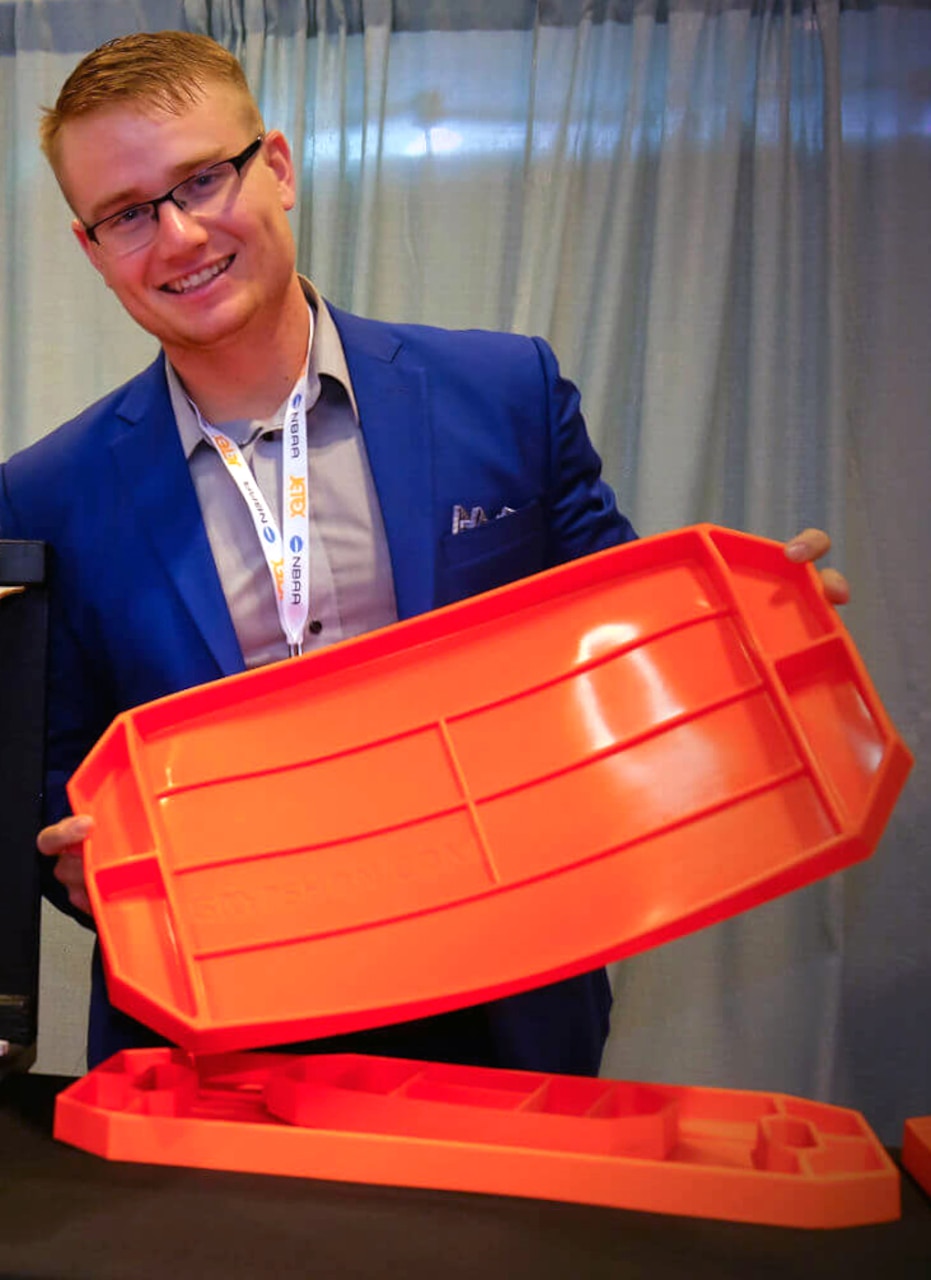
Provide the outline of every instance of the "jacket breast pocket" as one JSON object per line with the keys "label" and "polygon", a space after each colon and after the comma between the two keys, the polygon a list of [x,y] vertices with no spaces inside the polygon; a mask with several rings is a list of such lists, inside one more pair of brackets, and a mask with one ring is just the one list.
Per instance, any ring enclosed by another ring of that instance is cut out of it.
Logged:
{"label": "jacket breast pocket", "polygon": [[539,502],[535,501],[511,513],[455,534],[447,533],[441,540],[438,560],[437,605],[447,604],[506,584],[540,571],[545,567],[545,539],[542,510]]}

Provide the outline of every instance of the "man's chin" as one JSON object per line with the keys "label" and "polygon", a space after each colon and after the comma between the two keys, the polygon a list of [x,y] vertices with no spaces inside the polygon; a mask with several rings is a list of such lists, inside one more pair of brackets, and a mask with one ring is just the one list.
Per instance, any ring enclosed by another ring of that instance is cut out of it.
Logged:
{"label": "man's chin", "polygon": [[166,350],[207,351],[223,346],[236,338],[246,325],[246,318],[232,307],[197,310],[194,306],[186,307],[173,305],[173,296],[165,294],[167,306],[160,306],[158,311],[148,311],[144,314],[131,312],[135,321],[162,344]]}

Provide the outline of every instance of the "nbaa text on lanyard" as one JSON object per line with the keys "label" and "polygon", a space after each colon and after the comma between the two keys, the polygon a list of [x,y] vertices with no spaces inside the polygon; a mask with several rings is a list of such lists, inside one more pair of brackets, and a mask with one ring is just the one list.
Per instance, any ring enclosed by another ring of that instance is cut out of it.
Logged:
{"label": "nbaa text on lanyard", "polygon": [[189,400],[202,433],[218,454],[248,507],[274,587],[280,623],[292,657],[301,655],[309,608],[309,520],[306,410],[307,402],[307,371],[313,335],[313,316],[311,312],[307,357],[300,375],[289,394],[282,436],[282,523],[281,530],[238,444],[205,420],[194,402]]}

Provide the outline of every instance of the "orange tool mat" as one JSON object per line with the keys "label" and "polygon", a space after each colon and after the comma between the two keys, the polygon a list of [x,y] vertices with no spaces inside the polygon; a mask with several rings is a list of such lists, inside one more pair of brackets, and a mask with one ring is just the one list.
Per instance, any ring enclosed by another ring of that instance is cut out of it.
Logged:
{"label": "orange tool mat", "polygon": [[192,1052],[216,1052],[280,1043],[410,1019],[539,985],[654,946],[844,867],[871,853],[912,764],[839,618],[824,598],[814,569],[790,563],[777,543],[709,526],[697,526],[613,549],[321,652],[193,689],[126,712],[115,721],[68,784],[73,808],[96,819],[86,850],[86,877],[114,1003]]}
{"label": "orange tool mat", "polygon": [[899,1215],[900,1182],[896,1168],[861,1116],[853,1111],[776,1094],[641,1084],[350,1055],[235,1054],[198,1060],[168,1048],[120,1053],[58,1096],[55,1137],[110,1159],[552,1199],[782,1226],[830,1228],[895,1220]]}
{"label": "orange tool mat", "polygon": [[910,1118],[905,1123],[901,1157],[903,1166],[920,1185],[928,1196],[931,1197],[931,1116]]}

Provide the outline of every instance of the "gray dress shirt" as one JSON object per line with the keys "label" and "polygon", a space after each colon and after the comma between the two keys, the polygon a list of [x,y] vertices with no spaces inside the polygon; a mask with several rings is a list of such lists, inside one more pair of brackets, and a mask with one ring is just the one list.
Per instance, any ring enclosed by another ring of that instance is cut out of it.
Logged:
{"label": "gray dress shirt", "polygon": [[[308,370],[308,479],[310,530],[310,612],[304,645],[305,652],[397,621],[392,570],[380,507],[373,482],[340,336],[324,302],[310,283],[303,284],[314,314],[314,331]],[[246,666],[252,668],[288,657],[288,647],[279,622],[273,583],[246,503],[213,446],[204,438],[180,377],[168,363],[168,387],[181,441],[187,456],[213,555]],[[269,420],[242,420],[214,424],[240,445],[266,500],[281,527],[282,428],[287,398]]]}

